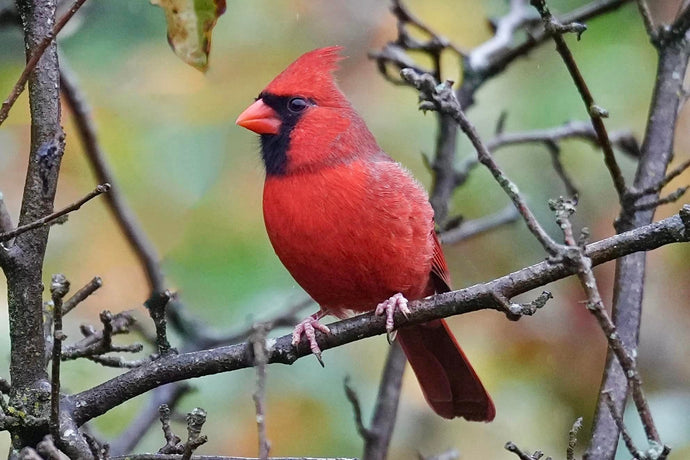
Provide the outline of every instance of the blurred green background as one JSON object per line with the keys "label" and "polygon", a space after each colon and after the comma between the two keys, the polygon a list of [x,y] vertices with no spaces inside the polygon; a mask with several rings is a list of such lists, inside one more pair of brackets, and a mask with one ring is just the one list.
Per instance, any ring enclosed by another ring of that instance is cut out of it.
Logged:
{"label": "blurred green background", "polygon": [[[62,56],[78,76],[99,128],[100,139],[126,196],[159,251],[168,281],[194,313],[220,330],[240,330],[301,300],[305,295],[275,257],[264,231],[261,213],[262,168],[256,136],[234,125],[235,118],[274,76],[303,52],[326,45],[343,44],[348,59],[341,63],[339,83],[384,148],[429,187],[430,177],[420,154],[434,151],[435,116],[417,111],[415,91],[386,83],[365,55],[396,36],[387,2],[366,0],[342,1],[230,1],[214,32],[210,68],[206,76],[182,63],[167,47],[163,11],[142,0],[91,1],[59,39]],[[390,458],[414,458],[457,447],[463,458],[515,458],[502,449],[506,441],[559,458],[564,455],[568,431],[577,416],[584,416],[583,439],[587,439],[605,354],[604,336],[579,302],[584,297],[576,280],[568,279],[549,286],[555,297],[541,313],[513,324],[490,310],[451,319],[450,323],[496,402],[497,418],[491,425],[441,420],[427,407],[411,372],[407,374]],[[268,368],[267,424],[273,455],[308,456],[358,456],[362,447],[341,384],[348,374],[359,394],[368,421],[388,344],[383,336],[325,352],[325,370],[313,359],[302,359],[291,367],[274,365]],[[639,361],[650,403],[664,441],[672,446],[677,459],[690,457],[689,271],[690,247],[675,245],[650,253]],[[141,305],[148,293],[142,271],[101,200],[96,200],[52,230],[44,275],[63,272],[76,288],[99,274],[105,286],[67,318],[69,338],[77,338],[79,323],[96,323],[99,311],[132,309],[148,329],[151,325]],[[630,129],[642,139],[657,61],[633,4],[602,19],[592,20],[581,41],[568,40],[598,103],[609,111],[608,129]],[[482,88],[469,116],[488,140],[502,111],[508,111],[506,131],[544,128],[587,117],[583,105],[551,43],[545,44]],[[210,412],[205,432],[211,439],[197,453],[257,456],[257,440],[253,401],[254,371],[246,370],[191,381],[197,389],[178,405],[183,413],[199,405]],[[521,222],[445,249],[456,288],[486,281],[543,260],[543,251]],[[590,227],[593,240],[611,236],[618,205],[600,154],[586,143],[564,142],[562,159],[582,192],[576,224]],[[507,12],[507,1],[408,1],[416,15],[464,49],[475,46],[492,36],[487,19]],[[546,201],[565,192],[542,145],[502,150],[497,159],[527,197],[542,223],[557,236]],[[30,135],[26,92],[0,130],[0,189],[16,222],[19,209]],[[67,110],[63,114],[67,140],[56,204],[59,208],[79,198],[96,186]],[[488,173],[478,169],[455,195],[451,211],[473,219],[501,209],[509,202]],[[0,29],[0,95],[7,94],[24,66],[23,43],[19,30]],[[76,393],[119,372],[84,361],[64,365],[64,389]],[[107,438],[115,437],[147,399],[144,395],[96,420],[95,428]],[[688,109],[681,112],[674,165],[688,158],[690,143]],[[0,369],[8,369],[9,349],[5,296],[0,299]],[[596,269],[606,302],[610,305],[613,263]],[[164,442],[156,426],[136,452],[157,450]],[[677,2],[651,2],[659,18],[671,18]],[[458,65],[450,56],[444,63],[445,77],[458,80]],[[585,1],[550,1],[555,11],[567,11]],[[627,421],[639,440],[643,439],[634,410],[628,410]],[[677,212],[681,204],[671,204],[657,212],[658,219]],[[622,168],[631,178],[635,163],[620,154]],[[458,145],[459,158],[474,154],[464,138]],[[0,438],[0,452],[10,442],[4,433]],[[673,184],[688,184],[688,172]]]}

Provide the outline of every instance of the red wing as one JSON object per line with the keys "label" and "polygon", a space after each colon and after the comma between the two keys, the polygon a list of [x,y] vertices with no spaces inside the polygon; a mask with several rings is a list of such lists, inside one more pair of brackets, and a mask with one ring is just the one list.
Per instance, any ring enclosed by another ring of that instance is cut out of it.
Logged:
{"label": "red wing", "polygon": [[435,232],[432,230],[434,245],[431,273],[431,279],[437,293],[447,292],[451,290],[451,283],[450,276],[446,261],[438,238]]}

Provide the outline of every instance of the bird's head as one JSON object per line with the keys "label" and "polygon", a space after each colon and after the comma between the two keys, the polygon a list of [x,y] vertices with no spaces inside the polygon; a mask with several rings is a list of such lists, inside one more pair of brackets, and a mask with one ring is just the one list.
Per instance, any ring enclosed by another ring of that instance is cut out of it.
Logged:
{"label": "bird's head", "polygon": [[301,56],[270,82],[257,98],[255,102],[239,115],[235,123],[261,135],[262,155],[268,175],[280,175],[307,169],[314,169],[338,161],[343,161],[351,157],[363,148],[371,148],[376,145],[373,137],[337,85],[333,75],[338,63],[342,58],[339,53],[341,47],[330,47],[313,50]]}

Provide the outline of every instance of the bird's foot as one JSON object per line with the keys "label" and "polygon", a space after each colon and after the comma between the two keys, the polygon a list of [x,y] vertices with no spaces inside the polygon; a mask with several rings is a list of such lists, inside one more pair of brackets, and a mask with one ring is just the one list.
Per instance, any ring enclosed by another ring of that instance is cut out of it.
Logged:
{"label": "bird's foot", "polygon": [[320,311],[311,315],[296,325],[293,331],[292,338],[292,345],[297,345],[301,340],[302,335],[306,336],[312,352],[316,357],[323,368],[324,365],[321,355],[321,350],[316,340],[315,331],[318,330],[324,333],[330,333],[330,330],[327,326],[320,323],[318,320],[326,314]]}
{"label": "bird's foot", "polygon": [[411,312],[408,307],[408,300],[404,297],[402,293],[397,293],[388,299],[378,304],[375,310],[375,315],[383,315],[385,312],[386,318],[386,329],[389,342],[394,339],[393,331],[394,327],[394,315],[397,309],[407,318],[407,317]]}

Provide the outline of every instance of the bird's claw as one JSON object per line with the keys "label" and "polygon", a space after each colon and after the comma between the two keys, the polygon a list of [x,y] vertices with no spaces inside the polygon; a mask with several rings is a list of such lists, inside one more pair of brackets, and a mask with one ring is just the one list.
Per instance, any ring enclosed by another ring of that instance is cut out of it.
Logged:
{"label": "bird's claw", "polygon": [[292,338],[292,345],[298,345],[301,340],[302,334],[306,337],[309,343],[311,351],[315,356],[323,368],[324,367],[324,363],[321,357],[321,350],[316,340],[315,331],[318,330],[324,333],[330,333],[330,329],[325,325],[321,324],[318,319],[321,317],[318,313],[308,317],[296,325],[293,331]]}
{"label": "bird's claw", "polygon": [[408,307],[408,301],[401,293],[397,293],[388,299],[378,304],[375,310],[375,315],[381,315],[386,314],[386,328],[388,340],[390,343],[395,339],[394,328],[394,315],[397,309],[407,318],[411,312]]}

